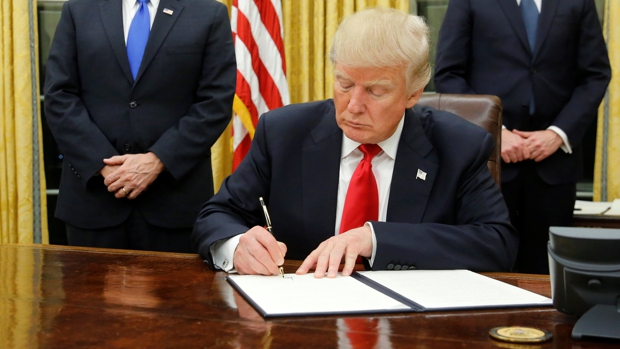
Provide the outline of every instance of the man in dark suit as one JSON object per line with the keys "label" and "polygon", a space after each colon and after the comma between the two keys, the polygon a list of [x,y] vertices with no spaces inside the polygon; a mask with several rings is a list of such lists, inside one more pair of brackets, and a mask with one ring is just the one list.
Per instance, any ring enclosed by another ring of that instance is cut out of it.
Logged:
{"label": "man in dark suit", "polygon": [[[213,195],[210,149],[230,121],[235,84],[236,66],[230,26],[226,6],[211,0],[70,0],[64,4],[49,56],[45,86],[45,111],[48,122],[64,157],[56,217],[66,222],[69,245],[190,252],[191,228],[201,205]],[[127,55],[130,47],[135,51],[136,32],[133,27],[137,18],[143,19],[143,44],[136,62],[134,54]]]}
{"label": "man in dark suit", "polygon": [[[275,274],[284,258],[306,259],[296,273],[303,274],[316,265],[315,277],[335,277],[342,259],[346,262],[342,274],[349,275],[359,255],[371,269],[435,269],[510,270],[516,254],[517,235],[510,224],[505,204],[487,166],[487,160],[493,147],[493,137],[482,129],[452,114],[423,107],[414,107],[430,77],[429,52],[426,25],[422,19],[394,10],[372,9],[359,12],[345,19],[336,33],[330,55],[334,68],[334,100],[287,106],[265,114],[260,118],[250,152],[232,175],[225,180],[219,192],[203,207],[195,226],[193,236],[196,248],[212,268],[249,274]],[[349,195],[358,184],[358,169],[368,166],[369,156],[362,154],[372,147],[378,152],[371,160],[372,179],[368,184],[376,190],[350,202]],[[264,197],[271,215],[273,235],[263,228],[265,221],[258,197]],[[351,225],[348,215],[367,208],[374,207],[368,216]]]}
{"label": "man in dark suit", "polygon": [[605,44],[593,0],[451,0],[440,32],[437,50],[435,83],[438,93],[457,93],[490,94],[501,97],[503,106],[502,159],[502,191],[510,211],[511,221],[520,233],[520,245],[516,266],[520,272],[535,273],[548,273],[547,250],[548,226],[571,226],[577,182],[581,175],[582,159],[581,140],[588,126],[594,118],[611,76],[611,72]]}

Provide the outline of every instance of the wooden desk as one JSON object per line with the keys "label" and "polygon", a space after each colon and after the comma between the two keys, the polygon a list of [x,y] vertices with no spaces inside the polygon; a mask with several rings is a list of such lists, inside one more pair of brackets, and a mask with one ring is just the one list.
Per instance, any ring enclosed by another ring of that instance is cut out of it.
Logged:
{"label": "wooden desk", "polygon": [[[46,246],[0,245],[0,348],[111,348],[115,347],[146,348],[347,348],[347,335],[353,332],[346,327],[344,317],[325,317],[283,318],[265,321],[228,285],[223,272],[213,272],[195,255]],[[569,337],[576,319],[549,308],[510,309],[382,315],[375,317],[377,328],[357,331],[368,342],[375,342],[382,348],[618,348],[618,342],[574,341]],[[533,345],[518,345],[496,341],[487,335],[490,328],[503,325],[527,325],[549,330],[555,335],[551,342]],[[544,295],[551,295],[548,276],[490,273],[492,277]],[[294,272],[294,266],[287,265],[286,272]]]}
{"label": "wooden desk", "polygon": [[600,215],[573,215],[573,226],[580,227],[610,228],[619,229],[620,227],[620,216]]}

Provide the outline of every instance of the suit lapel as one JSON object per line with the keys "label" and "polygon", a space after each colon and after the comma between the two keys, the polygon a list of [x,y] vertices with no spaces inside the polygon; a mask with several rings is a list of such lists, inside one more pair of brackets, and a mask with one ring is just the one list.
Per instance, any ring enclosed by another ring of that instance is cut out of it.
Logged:
{"label": "suit lapel", "polygon": [[118,62],[125,76],[128,80],[130,84],[133,84],[133,79],[130,68],[125,43],[123,25],[122,0],[106,0],[101,2],[100,7],[100,12],[107,37]]}
{"label": "suit lapel", "polygon": [[534,56],[535,58],[547,35],[554,17],[560,0],[543,0],[542,3],[540,16],[539,18]]}
{"label": "suit lapel", "polygon": [[[160,48],[173,25],[179,17],[183,9],[183,5],[177,0],[162,0],[159,5],[156,13],[142,61],[136,78],[136,82],[138,81]],[[165,13],[163,13],[164,9],[172,10],[172,14]]]}
{"label": "suit lapel", "polygon": [[[437,159],[432,146],[424,132],[419,116],[413,109],[408,109],[405,114],[405,123],[399,144],[391,183],[387,214],[387,222],[421,222],[428,203],[429,198],[437,173],[438,166]],[[425,179],[418,178],[418,170],[425,173]]]}
{"label": "suit lapel", "polygon": [[323,120],[311,133],[302,150],[302,194],[305,231],[316,235],[313,239],[317,243],[313,246],[318,246],[321,242],[334,235],[335,229],[340,160],[342,140],[342,133],[335,120],[335,113],[333,104],[324,115]]}
{"label": "suit lapel", "polygon": [[532,53],[527,37],[527,34],[524,23],[520,8],[517,4],[516,0],[497,0],[504,13],[517,35],[517,36],[526,50],[531,53]]}

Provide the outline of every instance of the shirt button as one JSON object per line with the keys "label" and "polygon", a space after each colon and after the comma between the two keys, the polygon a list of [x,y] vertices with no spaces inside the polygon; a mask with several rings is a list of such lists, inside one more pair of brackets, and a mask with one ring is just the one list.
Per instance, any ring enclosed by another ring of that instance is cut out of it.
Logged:
{"label": "shirt button", "polygon": [[132,109],[137,107],[137,102],[133,101],[132,100],[129,104],[130,108],[132,108]]}
{"label": "shirt button", "polygon": [[394,269],[394,264],[391,263],[387,265],[387,269],[390,270]]}

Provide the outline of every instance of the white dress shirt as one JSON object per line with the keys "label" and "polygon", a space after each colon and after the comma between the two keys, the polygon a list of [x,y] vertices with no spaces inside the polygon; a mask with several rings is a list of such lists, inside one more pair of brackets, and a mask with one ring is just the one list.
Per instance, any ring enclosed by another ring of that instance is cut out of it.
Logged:
{"label": "white dress shirt", "polygon": [[[124,33],[125,43],[127,43],[127,38],[131,23],[133,19],[139,8],[139,2],[136,0],[123,0],[122,7],[123,19]],[[151,0],[147,3],[147,7],[149,11],[150,19],[150,25],[152,29],[152,27],[157,10],[160,0]]]}
{"label": "white dress shirt", "polygon": [[[541,12],[541,8],[542,0],[534,0],[535,3],[538,9],[539,14]],[[521,0],[516,0],[518,5],[520,6]]]}
{"label": "white dress shirt", "polygon": [[[387,209],[394,165],[398,146],[404,123],[404,113],[394,134],[386,140],[378,143],[382,150],[372,160],[372,169],[377,183],[379,198],[379,210],[378,221],[385,221],[387,216]],[[363,158],[363,153],[358,149],[359,143],[352,140],[343,135],[341,151],[338,192],[337,201],[336,222],[333,233],[338,236],[347,191],[349,183],[358,164]],[[214,243],[210,248],[214,266],[228,272],[234,272],[233,256],[242,234]],[[374,229],[370,223],[366,223],[372,231],[372,254],[369,262],[372,267],[376,253],[377,245]]]}
{"label": "white dress shirt", "polygon": [[[547,129],[552,131],[556,133],[562,139],[563,143],[560,148],[566,153],[571,154],[572,154],[572,149],[569,141],[565,132],[557,126],[552,125],[547,128]],[[534,0],[535,3],[540,14],[541,11],[542,1],[543,0]],[[516,0],[518,5],[520,6],[521,2],[521,0]]]}

